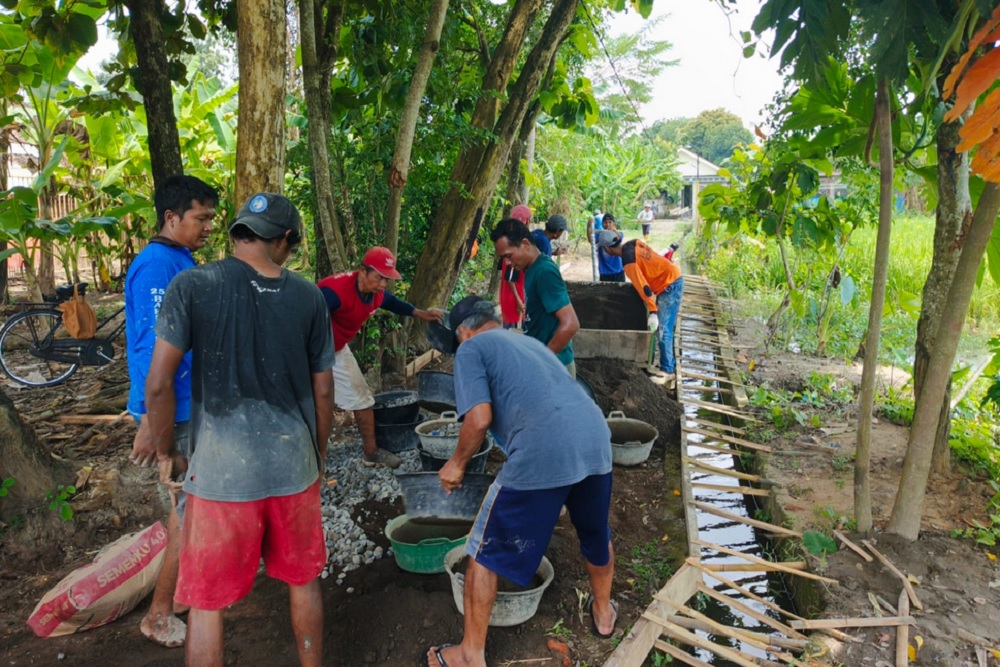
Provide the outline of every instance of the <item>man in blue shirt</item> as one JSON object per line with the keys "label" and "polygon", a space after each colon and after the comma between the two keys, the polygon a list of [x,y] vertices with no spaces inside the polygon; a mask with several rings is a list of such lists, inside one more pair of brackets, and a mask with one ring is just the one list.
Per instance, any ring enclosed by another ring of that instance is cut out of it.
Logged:
{"label": "man in blue shirt", "polygon": [[[597,249],[599,273],[601,282],[625,282],[625,275],[623,261],[621,257],[609,253],[603,248],[599,244]],[[620,239],[623,239],[623,234],[617,230],[616,220],[612,213],[605,213],[603,220],[603,225],[606,231],[611,231],[617,233]]]}
{"label": "man in blue shirt", "polygon": [[[156,454],[146,417],[145,384],[155,343],[155,324],[163,297],[170,282],[177,274],[196,265],[192,252],[204,247],[211,232],[219,195],[212,187],[195,177],[180,175],[169,177],[153,195],[159,231],[133,261],[126,276],[125,289],[127,356],[130,381],[128,410],[139,425],[130,459],[143,467],[155,465]],[[168,648],[183,646],[186,629],[185,624],[174,615],[173,598],[178,573],[180,524],[185,502],[183,494],[179,494],[167,520],[168,543],[162,567],[157,580],[150,609],[140,624],[141,632],[152,641]],[[186,453],[189,440],[188,424],[191,404],[191,358],[189,353],[183,359],[175,377],[175,441],[179,450]]]}
{"label": "man in blue shirt", "polygon": [[455,454],[438,473],[443,488],[449,493],[461,485],[467,464],[490,429],[504,442],[508,460],[487,493],[464,549],[470,558],[465,575],[464,598],[465,631],[461,645],[438,645],[427,650],[427,667],[485,665],[484,652],[489,620],[500,575],[520,586],[530,586],[565,504],[579,541],[592,590],[587,606],[591,616],[591,632],[602,639],[614,636],[618,607],[611,599],[614,559],[608,520],[612,485],[610,432],[601,411],[539,341],[504,330],[492,304],[474,295],[461,300],[449,313],[448,326],[456,335],[449,352],[456,351],[454,364],[457,407],[463,421]]}

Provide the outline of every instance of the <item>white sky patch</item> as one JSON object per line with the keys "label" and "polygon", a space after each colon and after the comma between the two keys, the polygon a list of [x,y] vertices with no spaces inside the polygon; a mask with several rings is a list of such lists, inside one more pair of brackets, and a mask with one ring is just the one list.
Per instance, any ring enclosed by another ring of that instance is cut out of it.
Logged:
{"label": "white sky patch", "polygon": [[[710,0],[655,0],[652,17],[667,15],[656,38],[668,40],[673,45],[666,57],[679,63],[665,69],[654,81],[653,101],[639,109],[648,126],[659,119],[697,116],[699,112],[721,107],[741,117],[749,129],[765,120],[762,109],[782,87],[782,78],[778,73],[778,59],[768,59],[760,51],[748,60],[743,57],[740,31],[748,30],[760,6],[760,0],[737,0],[738,13],[727,16],[718,5]],[[644,20],[632,9],[627,14],[616,14],[611,21],[611,36],[637,32]]]}

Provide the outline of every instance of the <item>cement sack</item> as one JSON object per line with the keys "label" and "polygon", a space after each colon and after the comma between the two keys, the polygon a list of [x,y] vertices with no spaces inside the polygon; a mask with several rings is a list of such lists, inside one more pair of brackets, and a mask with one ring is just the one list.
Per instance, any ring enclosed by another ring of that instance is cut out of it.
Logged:
{"label": "cement sack", "polygon": [[44,595],[29,618],[28,624],[38,637],[52,637],[70,634],[104,625],[128,613],[153,590],[163,561],[167,542],[167,531],[162,522],[157,522],[144,530],[124,536],[104,548],[91,563],[76,570],[63,579],[57,586]]}

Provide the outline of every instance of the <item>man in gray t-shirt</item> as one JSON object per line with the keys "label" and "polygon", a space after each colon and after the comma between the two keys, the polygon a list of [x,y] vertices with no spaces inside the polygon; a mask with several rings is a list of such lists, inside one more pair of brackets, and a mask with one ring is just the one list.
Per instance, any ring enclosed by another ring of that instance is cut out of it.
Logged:
{"label": "man in gray t-shirt", "polygon": [[[317,578],[327,562],[319,493],[333,411],[333,342],[325,300],[315,285],[280,268],[302,236],[301,219],[293,204],[281,195],[262,193],[249,198],[228,228],[235,247],[232,257],[180,273],[168,286],[157,320],[155,346],[146,385],[147,412],[163,483],[173,485],[178,473],[188,470],[183,487],[189,498],[182,530],[176,601],[191,606],[186,645],[188,664],[212,664],[223,653],[222,610],[249,594],[262,556],[269,576],[289,583],[294,631],[301,665],[320,667],[322,659],[322,601]],[[188,349],[192,354],[191,456],[189,462],[173,449],[174,373]]]}
{"label": "man in gray t-shirt", "polygon": [[456,452],[438,473],[443,487],[448,493],[461,485],[467,464],[490,428],[504,443],[508,459],[483,502],[465,548],[470,560],[465,576],[465,634],[460,645],[431,647],[426,656],[428,666],[451,664],[483,664],[488,620],[497,589],[497,576],[502,576],[521,586],[529,586],[545,552],[564,504],[578,536],[593,592],[588,604],[592,619],[591,632],[604,639],[614,635],[618,606],[610,599],[614,565],[608,522],[611,490],[611,433],[599,408],[567,372],[557,357],[538,340],[504,330],[492,303],[472,295],[459,302],[448,315],[448,327],[456,334],[451,349],[441,351],[455,353],[454,372],[458,413],[463,419]]}

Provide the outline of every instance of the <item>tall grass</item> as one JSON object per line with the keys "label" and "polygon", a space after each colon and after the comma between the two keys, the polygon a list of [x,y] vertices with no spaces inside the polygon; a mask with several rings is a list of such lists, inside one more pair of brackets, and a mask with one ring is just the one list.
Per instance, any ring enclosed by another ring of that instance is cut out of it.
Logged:
{"label": "tall grass", "polygon": [[[881,348],[880,353],[884,360],[909,358],[912,354],[922,291],[932,262],[934,221],[930,216],[901,216],[893,224]],[[784,270],[776,244],[742,236],[719,242],[700,242],[696,268],[726,286],[748,316],[761,318],[778,306],[785,290]],[[837,289],[830,294],[830,336],[826,352],[836,356],[850,357],[856,351],[866,328],[871,292],[877,230],[872,227],[855,230],[839,262],[841,283],[849,277],[857,287],[857,296],[843,305]],[[791,249],[791,264],[798,284],[808,285],[809,305],[798,314],[789,314],[781,341],[809,352],[816,348],[818,317],[833,260],[831,256],[807,249]],[[960,350],[967,354],[983,355],[985,339],[1000,329],[1000,288],[987,275],[974,292]]]}

